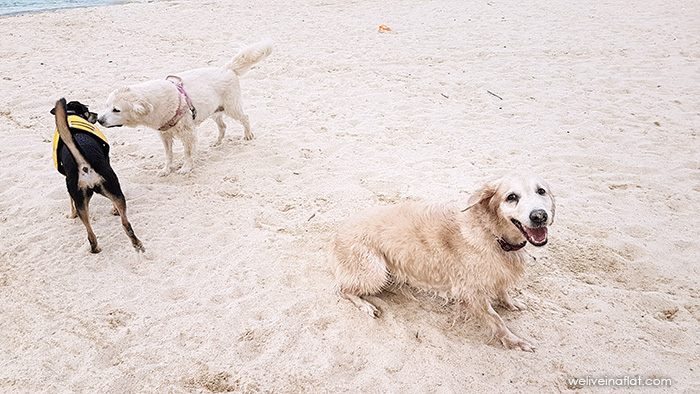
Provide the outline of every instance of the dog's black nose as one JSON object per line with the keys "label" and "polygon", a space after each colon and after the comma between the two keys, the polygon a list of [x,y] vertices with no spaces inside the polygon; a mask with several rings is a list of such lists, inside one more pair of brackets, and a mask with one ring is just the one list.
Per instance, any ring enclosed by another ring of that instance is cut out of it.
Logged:
{"label": "dog's black nose", "polygon": [[547,222],[548,216],[546,211],[542,209],[532,210],[529,217],[534,226],[543,226],[547,224]]}

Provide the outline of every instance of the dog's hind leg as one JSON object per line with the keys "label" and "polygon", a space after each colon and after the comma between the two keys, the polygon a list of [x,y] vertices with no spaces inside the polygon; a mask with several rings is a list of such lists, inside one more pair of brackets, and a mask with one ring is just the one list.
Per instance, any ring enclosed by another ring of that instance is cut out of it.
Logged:
{"label": "dog's hind leg", "polygon": [[355,294],[352,294],[348,292],[339,291],[339,295],[349,301],[359,309],[364,312],[368,314],[373,318],[378,318],[381,314],[378,308],[368,301],[362,298]]}
{"label": "dog's hind leg", "polygon": [[218,112],[213,115],[213,118],[218,128],[218,137],[217,139],[212,146],[217,146],[221,144],[225,135],[227,127],[226,123],[224,122],[222,114]]}
{"label": "dog's hind leg", "polygon": [[89,217],[89,202],[91,197],[91,193],[89,194],[84,194],[80,200],[75,202],[77,215],[83,223],[86,229],[89,243],[90,243],[91,253],[99,253],[101,250],[97,243],[97,238],[92,229],[90,224]]}
{"label": "dog's hind leg", "polygon": [[244,113],[240,103],[235,104],[237,105],[232,105],[229,107],[227,107],[227,115],[231,117],[239,122],[243,125],[244,129],[244,140],[253,140],[254,136],[250,129],[249,117]]}
{"label": "dog's hind leg", "polygon": [[78,216],[77,213],[75,206],[75,203],[72,197],[69,196],[71,204],[71,210],[70,214],[69,214],[65,217],[69,219],[74,219]]}
{"label": "dog's hind leg", "polygon": [[135,250],[138,252],[144,253],[145,249],[142,243],[136,236],[129,221],[128,222],[126,211],[126,202],[123,195],[115,199],[115,206],[117,209],[121,218],[122,225],[126,234],[130,239]]}
{"label": "dog's hind leg", "polygon": [[126,234],[130,238],[132,245],[137,252],[145,252],[145,249],[141,241],[137,238],[127,217],[127,211],[126,200],[120,187],[116,174],[107,175],[108,181],[103,184],[103,189],[100,193],[111,200],[121,219],[122,225]]}
{"label": "dog's hind leg", "polygon": [[244,127],[244,140],[250,140],[254,139],[254,134],[250,131],[249,117],[241,112],[241,116],[237,119]]}
{"label": "dog's hind leg", "polygon": [[339,295],[349,301],[359,309],[375,319],[381,314],[378,308],[368,301],[359,296],[376,294],[382,291],[390,282],[389,275],[385,258],[363,245],[357,245],[347,252],[341,261],[335,252],[333,257],[335,266],[336,288]]}

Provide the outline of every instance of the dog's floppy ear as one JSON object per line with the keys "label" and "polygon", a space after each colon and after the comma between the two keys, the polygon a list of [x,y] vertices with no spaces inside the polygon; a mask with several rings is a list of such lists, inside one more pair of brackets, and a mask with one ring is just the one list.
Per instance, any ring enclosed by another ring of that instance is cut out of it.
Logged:
{"label": "dog's floppy ear", "polygon": [[73,111],[76,113],[84,113],[88,112],[88,106],[85,105],[78,101],[71,101],[67,103],[67,108],[69,111]]}
{"label": "dog's floppy ear", "polygon": [[143,100],[139,100],[133,105],[133,109],[135,113],[141,116],[147,115],[149,113],[153,110],[153,106],[149,103]]}
{"label": "dog's floppy ear", "polygon": [[498,184],[494,182],[484,186],[471,196],[468,201],[468,205],[462,212],[466,211],[479,204],[486,202],[492,198],[496,193],[498,186]]}

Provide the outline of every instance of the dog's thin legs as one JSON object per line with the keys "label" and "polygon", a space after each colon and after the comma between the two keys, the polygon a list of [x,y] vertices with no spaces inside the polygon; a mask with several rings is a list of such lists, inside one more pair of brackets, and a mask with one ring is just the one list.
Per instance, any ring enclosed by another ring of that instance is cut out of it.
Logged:
{"label": "dog's thin legs", "polygon": [[90,245],[91,249],[91,253],[99,253],[101,250],[97,243],[97,238],[92,229],[90,224],[89,217],[89,204],[90,196],[85,196],[82,202],[77,202],[76,205],[77,214],[83,223],[87,231],[88,238]]}
{"label": "dog's thin legs", "polygon": [[518,348],[524,351],[528,351],[532,352],[536,349],[532,345],[521,339],[511,332],[506,326],[503,320],[495,311],[488,300],[482,300],[471,303],[472,309],[471,307],[472,312],[478,314],[489,326],[493,335],[499,339],[505,347],[511,349]]}
{"label": "dog's thin legs", "polygon": [[184,153],[184,163],[182,167],[176,172],[179,174],[186,174],[192,171],[193,165],[193,160],[192,155],[194,151],[195,142],[188,139],[183,139]]}
{"label": "dog's thin legs", "polygon": [[225,135],[227,127],[226,123],[225,123],[221,114],[217,112],[213,117],[216,124],[217,125],[219,134],[217,139],[212,146],[217,146],[221,144]]}
{"label": "dog's thin legs", "polygon": [[66,216],[69,219],[74,219],[78,216],[77,213],[75,206],[75,203],[72,197],[69,196],[71,204],[71,210],[70,214]]}
{"label": "dog's thin legs", "polygon": [[243,114],[240,115],[242,116],[238,119],[244,127],[244,139],[247,140],[251,140],[254,138],[254,134],[252,133],[250,129],[249,118],[247,115]]}
{"label": "dog's thin legs", "polygon": [[127,210],[125,197],[122,195],[118,196],[107,195],[113,201],[114,205],[117,210],[120,217],[124,230],[131,241],[133,246],[137,252],[145,252],[145,248],[141,242],[136,236],[134,232],[130,223],[127,218]]}
{"label": "dog's thin legs", "polygon": [[121,219],[121,222],[125,232],[130,239],[133,246],[137,252],[145,252],[143,245],[139,239],[137,238],[127,217],[127,211],[126,200],[120,186],[119,182],[115,173],[110,169],[108,174],[104,174],[108,182],[103,183],[102,187],[98,192],[112,201],[114,208]]}
{"label": "dog's thin legs", "polygon": [[[196,127],[192,125],[193,129],[187,132],[179,132],[178,137],[182,142],[184,149],[184,162],[181,168],[176,173],[182,174],[186,174],[190,172],[193,168],[193,154],[195,150],[196,144]],[[172,136],[170,136],[170,150],[171,154],[170,159],[172,165]]]}
{"label": "dog's thin legs", "polygon": [[253,140],[254,136],[250,129],[249,117],[244,113],[242,108],[239,104],[232,109],[232,110],[227,112],[227,116],[228,115],[242,124],[244,128],[244,140]]}
{"label": "dog's thin legs", "polygon": [[173,168],[173,153],[172,149],[173,137],[169,134],[159,133],[165,150],[166,160],[164,168],[159,172],[159,176],[165,176],[171,173]]}
{"label": "dog's thin legs", "polygon": [[507,308],[512,311],[521,311],[527,309],[526,304],[514,298],[510,297],[506,289],[503,289],[499,292],[498,297],[499,301]]}

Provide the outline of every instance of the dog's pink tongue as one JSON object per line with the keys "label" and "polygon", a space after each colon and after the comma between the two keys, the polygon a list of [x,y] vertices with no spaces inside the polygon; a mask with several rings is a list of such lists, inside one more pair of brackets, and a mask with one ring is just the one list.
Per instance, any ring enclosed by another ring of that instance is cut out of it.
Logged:
{"label": "dog's pink tongue", "polygon": [[528,239],[531,243],[535,245],[542,244],[547,241],[547,237],[548,233],[547,227],[541,227],[537,228],[526,228],[525,231],[528,235]]}

